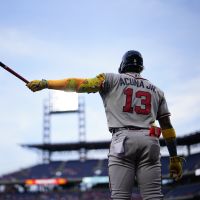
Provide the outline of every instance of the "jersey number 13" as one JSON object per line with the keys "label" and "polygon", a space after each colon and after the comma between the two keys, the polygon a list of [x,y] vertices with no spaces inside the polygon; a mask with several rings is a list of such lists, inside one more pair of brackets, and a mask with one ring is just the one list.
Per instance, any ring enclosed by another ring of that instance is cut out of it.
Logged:
{"label": "jersey number 13", "polygon": [[[151,94],[149,92],[143,91],[138,90],[135,94],[132,88],[125,88],[123,92],[124,93],[126,97],[125,104],[123,107],[123,112],[127,112],[131,113],[136,112],[138,114],[148,115],[151,111]],[[135,105],[133,108],[132,101],[134,97],[139,99],[141,103],[141,105]]]}

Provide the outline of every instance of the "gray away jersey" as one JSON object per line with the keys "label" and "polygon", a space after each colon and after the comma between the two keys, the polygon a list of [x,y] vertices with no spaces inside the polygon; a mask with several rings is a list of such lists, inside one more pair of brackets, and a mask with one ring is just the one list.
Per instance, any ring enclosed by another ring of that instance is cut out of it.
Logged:
{"label": "gray away jersey", "polygon": [[146,128],[149,128],[151,123],[152,123],[157,119],[170,115],[164,94],[158,87],[154,86],[151,82],[146,79],[142,78],[140,74],[134,73],[119,74],[109,73],[105,73],[105,81],[100,92],[104,104],[108,125],[108,127],[115,127],[134,126]]}

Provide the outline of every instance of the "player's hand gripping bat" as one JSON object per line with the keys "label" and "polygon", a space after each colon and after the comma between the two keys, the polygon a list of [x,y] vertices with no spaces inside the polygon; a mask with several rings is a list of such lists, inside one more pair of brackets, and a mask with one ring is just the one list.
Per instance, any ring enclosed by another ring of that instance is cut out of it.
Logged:
{"label": "player's hand gripping bat", "polygon": [[4,64],[5,63],[0,62],[0,66],[15,76],[27,84],[28,82],[29,84],[29,81],[23,77],[13,70]]}

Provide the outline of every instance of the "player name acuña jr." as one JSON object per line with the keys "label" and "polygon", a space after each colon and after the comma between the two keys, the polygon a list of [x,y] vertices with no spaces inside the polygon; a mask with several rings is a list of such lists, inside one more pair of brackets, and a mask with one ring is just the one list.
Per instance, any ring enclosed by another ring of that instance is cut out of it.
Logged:
{"label": "player name acu\u00f1a jr.", "polygon": [[120,78],[119,82],[120,86],[131,85],[133,85],[139,87],[145,88],[150,90],[154,92],[155,92],[156,87],[154,85],[150,84],[145,86],[143,81],[142,79],[126,78]]}

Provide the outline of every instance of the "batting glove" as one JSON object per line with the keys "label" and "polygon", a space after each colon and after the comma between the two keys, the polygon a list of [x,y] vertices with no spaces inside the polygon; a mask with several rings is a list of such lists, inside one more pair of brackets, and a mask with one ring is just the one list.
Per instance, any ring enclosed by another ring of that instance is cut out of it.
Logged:
{"label": "batting glove", "polygon": [[26,85],[28,88],[34,92],[44,89],[48,87],[48,83],[47,80],[41,79],[43,80],[34,80],[30,82]]}
{"label": "batting glove", "polygon": [[174,157],[170,157],[170,164],[169,168],[170,172],[170,177],[176,180],[177,182],[180,178],[181,179],[183,171],[182,169],[182,165],[184,158],[183,158],[179,156],[172,156]]}

